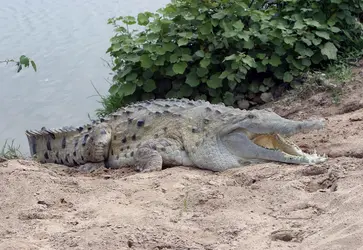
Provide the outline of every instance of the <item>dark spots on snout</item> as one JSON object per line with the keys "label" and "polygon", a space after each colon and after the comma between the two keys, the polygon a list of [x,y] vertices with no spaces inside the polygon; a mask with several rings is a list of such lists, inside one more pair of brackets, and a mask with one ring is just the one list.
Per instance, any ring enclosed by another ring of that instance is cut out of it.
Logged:
{"label": "dark spots on snout", "polygon": [[137,122],[137,126],[140,127],[144,126],[145,122],[144,120],[138,120]]}
{"label": "dark spots on snout", "polygon": [[45,152],[44,154],[44,158],[48,160],[49,159],[49,155],[48,152]]}
{"label": "dark spots on snout", "polygon": [[82,146],[85,146],[88,138],[89,136],[89,134],[87,134],[83,137]]}
{"label": "dark spots on snout", "polygon": [[62,140],[62,147],[63,149],[66,148],[66,137],[63,137]]}
{"label": "dark spots on snout", "polygon": [[47,138],[47,144],[46,142],[47,150],[51,151],[52,149],[51,147],[51,143],[50,138]]}

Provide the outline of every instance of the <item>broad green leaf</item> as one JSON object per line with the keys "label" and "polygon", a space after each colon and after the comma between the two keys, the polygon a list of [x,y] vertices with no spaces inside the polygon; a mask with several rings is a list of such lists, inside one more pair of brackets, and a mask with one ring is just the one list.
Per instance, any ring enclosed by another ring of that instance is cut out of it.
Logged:
{"label": "broad green leaf", "polygon": [[200,81],[196,73],[197,72],[192,71],[187,75],[185,83],[189,85],[189,86],[194,87],[198,86],[200,83]]}
{"label": "broad green leaf", "polygon": [[253,82],[248,85],[248,90],[252,92],[253,93],[258,93],[259,91],[259,86],[258,82]]}
{"label": "broad green leaf", "polygon": [[293,79],[293,77],[291,73],[289,72],[285,72],[283,76],[283,81],[286,82],[291,82]]}
{"label": "broad green leaf", "polygon": [[114,84],[109,88],[108,92],[112,95],[115,95],[119,90],[119,85],[115,84]]}
{"label": "broad green leaf", "polygon": [[337,33],[341,31],[342,30],[337,27],[331,27],[330,30],[335,33]]}
{"label": "broad green leaf", "polygon": [[173,65],[173,71],[177,74],[183,74],[187,66],[187,63],[185,62],[180,62]]}
{"label": "broad green leaf", "polygon": [[181,86],[180,91],[180,96],[183,97],[189,97],[193,92],[193,88],[189,85],[185,84]]}
{"label": "broad green leaf", "polygon": [[310,59],[306,58],[303,58],[301,62],[303,63],[301,64],[307,67],[310,67],[311,66],[311,62]]}
{"label": "broad green leaf", "polygon": [[309,25],[309,26],[313,26],[318,28],[321,27],[321,24],[318,22],[314,20],[309,19],[305,19],[305,23]]}
{"label": "broad green leaf", "polygon": [[221,79],[225,79],[231,72],[227,70],[226,70],[222,72],[219,77]]}
{"label": "broad green leaf", "polygon": [[337,59],[337,51],[338,51],[335,45],[331,42],[326,42],[328,43],[325,43],[321,49],[321,54],[325,55],[330,59]]}
{"label": "broad green leaf", "polygon": [[258,53],[256,56],[257,58],[262,60],[263,59],[266,57],[266,54],[262,53]]}
{"label": "broad green leaf", "polygon": [[250,67],[255,67],[256,64],[254,58],[251,57],[247,55],[248,56],[243,57],[241,60]]}
{"label": "broad green leaf", "polygon": [[135,17],[131,16],[124,16],[122,20],[122,22],[128,25],[131,25],[136,24],[136,20]]}
{"label": "broad green leaf", "polygon": [[204,68],[206,68],[210,65],[210,61],[211,62],[209,58],[203,58],[200,62],[200,66]]}
{"label": "broad green leaf", "polygon": [[175,53],[171,55],[169,59],[169,60],[171,63],[175,63],[178,62],[180,56],[178,55],[180,54]]}
{"label": "broad green leaf", "polygon": [[122,96],[127,96],[131,95],[135,92],[136,88],[136,84],[135,84],[131,82],[132,83],[126,83],[121,85],[119,89],[118,94]]}
{"label": "broad green leaf", "polygon": [[239,21],[236,21],[233,25],[234,28],[238,31],[242,31],[244,27],[244,25],[241,20],[237,20]]}
{"label": "broad green leaf", "polygon": [[299,53],[300,55],[305,56],[311,57],[314,53],[311,49],[307,47],[301,42],[297,42],[295,45],[295,51]]}
{"label": "broad green leaf", "polygon": [[183,54],[181,58],[182,61],[184,61],[188,62],[193,60],[192,56],[191,56],[187,54]]}
{"label": "broad green leaf", "polygon": [[198,68],[197,69],[197,74],[199,77],[203,77],[209,73],[207,72],[209,72],[207,68],[200,67]]}
{"label": "broad green leaf", "polygon": [[262,62],[257,62],[256,65],[256,69],[258,73],[265,72],[267,70],[267,66],[261,63]]}
{"label": "broad green leaf", "polygon": [[186,38],[182,38],[177,41],[179,42],[177,42],[179,47],[183,46],[188,44],[189,40]]}
{"label": "broad green leaf", "polygon": [[211,76],[210,79],[207,80],[207,83],[208,87],[213,88],[211,89],[216,89],[220,87],[222,87],[222,79],[219,78],[219,74],[215,74]]}
{"label": "broad green leaf", "polygon": [[254,43],[253,40],[250,39],[250,40],[245,41],[244,44],[244,48],[248,49],[252,49],[254,47]]}
{"label": "broad green leaf", "polygon": [[146,26],[149,22],[149,20],[148,16],[147,16],[143,13],[139,13],[137,17],[138,24],[142,26]]}
{"label": "broad green leaf", "polygon": [[235,55],[237,54],[233,54],[231,55],[230,55],[224,58],[225,61],[234,60],[235,60],[237,56]]}
{"label": "broad green leaf", "polygon": [[218,19],[218,20],[222,19],[227,15],[223,12],[218,12],[214,14],[211,16],[213,19]]}
{"label": "broad green leaf", "polygon": [[284,42],[287,44],[292,45],[296,42],[297,38],[295,37],[289,36],[291,37],[286,37],[284,38]]}
{"label": "broad green leaf", "polygon": [[24,55],[21,55],[19,60],[20,64],[25,65],[23,66],[28,67],[30,62],[29,58]]}
{"label": "broad green leaf", "polygon": [[234,94],[228,91],[224,93],[223,98],[225,104],[228,105],[233,105],[235,101]]}
{"label": "broad green leaf", "polygon": [[328,32],[322,31],[315,31],[315,34],[320,37],[324,38],[328,40],[330,39],[330,36]]}
{"label": "broad green leaf", "polygon": [[305,38],[301,38],[302,41],[309,46],[313,43],[309,40],[310,39]]}
{"label": "broad green leaf", "polygon": [[[237,86],[237,82],[235,80],[231,80],[229,79],[228,83],[229,89],[233,91],[236,87]],[[234,79],[234,74],[233,77]]]}
{"label": "broad green leaf", "polygon": [[204,57],[204,51],[200,50],[199,50],[195,52],[195,55],[201,58]]}
{"label": "broad green leaf", "polygon": [[169,52],[173,52],[176,47],[177,49],[177,46],[173,43],[165,43],[164,45],[163,43],[164,50]]}
{"label": "broad green leaf", "polygon": [[270,59],[269,62],[271,65],[276,67],[280,65],[281,64],[282,64],[281,60],[279,56],[275,54],[273,54]]}
{"label": "broad green leaf", "polygon": [[306,25],[301,21],[299,20],[295,22],[293,29],[302,29],[306,27]]}
{"label": "broad green leaf", "polygon": [[130,81],[134,81],[137,77],[138,76],[137,73],[133,72],[133,73],[127,75],[125,80],[129,82]]}
{"label": "broad green leaf", "polygon": [[153,76],[153,72],[150,70],[144,70],[142,75],[145,80],[149,79]]}
{"label": "broad green leaf", "polygon": [[156,89],[156,85],[154,80],[150,79],[148,79],[143,85],[143,90],[146,92],[151,92]]}
{"label": "broad green leaf", "polygon": [[150,58],[149,55],[145,54],[141,55],[143,56],[140,56],[141,67],[146,69],[151,67],[153,66],[153,62]]}
{"label": "broad green leaf", "polygon": [[165,61],[165,56],[163,55],[161,56],[160,56],[155,60],[154,64],[158,66],[163,66]]}
{"label": "broad green leaf", "polygon": [[208,23],[205,23],[201,26],[200,26],[199,30],[202,35],[206,35],[211,34],[212,30],[212,26],[211,22],[206,22]]}

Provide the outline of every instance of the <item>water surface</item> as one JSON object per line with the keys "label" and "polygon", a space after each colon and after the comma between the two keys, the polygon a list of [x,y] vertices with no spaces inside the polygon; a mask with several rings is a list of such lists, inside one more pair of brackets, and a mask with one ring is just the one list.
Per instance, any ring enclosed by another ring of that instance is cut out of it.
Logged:
{"label": "water surface", "polygon": [[109,39],[114,35],[112,25],[107,25],[107,18],[123,15],[135,15],[143,11],[154,11],[170,2],[169,0],[156,0],[152,1],[144,0],[128,1],[106,0],[66,0],[60,1],[28,0],[16,1],[0,0],[0,60],[12,58],[18,59],[22,53],[34,59],[38,67],[38,73],[28,68],[17,74],[15,66],[0,64],[0,145],[7,139],[13,140],[21,146],[21,151],[28,154],[27,140],[24,133],[25,129],[39,129],[44,126],[49,128],[67,125],[81,125],[88,122],[88,113],[93,116],[96,108],[100,107],[99,98],[96,94],[92,84],[103,94],[106,94],[109,87],[110,70],[104,60],[109,61],[109,57],[105,52],[110,44]]}

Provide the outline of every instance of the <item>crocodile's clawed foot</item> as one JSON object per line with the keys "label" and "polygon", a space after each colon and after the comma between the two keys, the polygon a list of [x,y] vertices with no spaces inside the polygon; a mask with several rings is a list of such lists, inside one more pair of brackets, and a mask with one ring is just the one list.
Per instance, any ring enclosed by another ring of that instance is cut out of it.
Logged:
{"label": "crocodile's clawed foot", "polygon": [[102,162],[98,163],[88,163],[81,165],[78,167],[77,168],[78,171],[86,173],[92,173],[105,167],[105,164]]}

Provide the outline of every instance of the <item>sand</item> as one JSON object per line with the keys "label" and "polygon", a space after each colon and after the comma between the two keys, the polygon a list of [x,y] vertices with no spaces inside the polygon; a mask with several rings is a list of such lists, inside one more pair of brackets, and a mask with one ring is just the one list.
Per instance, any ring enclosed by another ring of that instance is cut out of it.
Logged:
{"label": "sand", "polygon": [[334,104],[330,93],[322,92],[307,98],[297,99],[292,103],[283,99],[268,106],[284,117],[299,119],[313,117],[325,117],[327,127],[322,131],[296,135],[292,139],[306,151],[316,150],[329,156],[329,160],[321,164],[308,166],[273,163],[256,164],[219,173],[184,167],[175,167],[152,173],[137,173],[130,169],[104,170],[91,174],[83,174],[55,164],[41,165],[33,161],[13,160],[0,163],[0,249],[156,249],[232,249],[252,250],[273,249],[295,249],[344,250],[363,249],[363,91],[362,84],[363,68],[357,68],[352,82],[347,82],[338,104]]}

